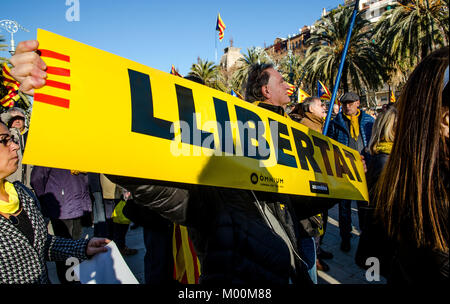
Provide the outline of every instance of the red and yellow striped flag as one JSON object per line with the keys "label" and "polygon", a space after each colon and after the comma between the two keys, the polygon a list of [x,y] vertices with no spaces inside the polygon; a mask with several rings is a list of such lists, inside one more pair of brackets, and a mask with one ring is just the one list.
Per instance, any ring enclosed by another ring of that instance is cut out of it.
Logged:
{"label": "red and yellow striped flag", "polygon": [[20,99],[20,95],[18,93],[20,84],[13,78],[10,72],[10,69],[7,63],[3,63],[2,68],[2,84],[8,91],[8,93],[0,99],[0,103],[2,106],[7,108],[14,107],[15,102],[19,100]]}
{"label": "red and yellow striped flag", "polygon": [[289,83],[286,83],[290,86],[289,87],[287,91],[288,96],[290,96],[294,93],[295,87],[295,86]]}
{"label": "red and yellow striped flag", "polygon": [[222,20],[219,12],[217,19],[216,27],[216,31],[219,31],[219,41],[221,41],[223,39],[224,35],[224,31],[226,27],[226,26]]}
{"label": "red and yellow striped flag", "polygon": [[182,77],[177,71],[172,63],[171,71],[170,74],[177,76]]}
{"label": "red and yellow striped flag", "polygon": [[198,284],[200,275],[200,264],[194,248],[192,243],[188,235],[187,229],[185,226],[174,224],[173,243],[174,272],[174,278],[178,281],[183,284]]}
{"label": "red and yellow striped flag", "polygon": [[391,103],[395,103],[396,101],[396,99],[393,91],[391,91],[390,101]]}

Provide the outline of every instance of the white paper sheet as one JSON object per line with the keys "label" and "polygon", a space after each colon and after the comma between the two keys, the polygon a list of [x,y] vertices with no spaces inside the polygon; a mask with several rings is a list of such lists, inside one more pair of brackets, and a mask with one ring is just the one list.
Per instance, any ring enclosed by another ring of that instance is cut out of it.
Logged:
{"label": "white paper sheet", "polygon": [[97,254],[92,259],[84,261],[74,268],[74,272],[82,284],[139,284],[139,283],[127,265],[115,243],[112,241],[105,246],[109,250],[106,252]]}

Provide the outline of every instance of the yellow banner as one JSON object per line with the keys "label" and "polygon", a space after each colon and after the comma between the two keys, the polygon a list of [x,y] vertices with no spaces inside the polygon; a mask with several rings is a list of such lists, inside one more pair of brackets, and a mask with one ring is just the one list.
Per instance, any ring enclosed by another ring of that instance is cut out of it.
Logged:
{"label": "yellow banner", "polygon": [[143,65],[43,30],[38,30],[41,56],[49,67],[47,86],[36,91],[24,159],[24,163],[36,165],[178,182],[313,196],[366,200],[368,196],[363,165],[357,152],[296,122],[227,94],[170,74]]}

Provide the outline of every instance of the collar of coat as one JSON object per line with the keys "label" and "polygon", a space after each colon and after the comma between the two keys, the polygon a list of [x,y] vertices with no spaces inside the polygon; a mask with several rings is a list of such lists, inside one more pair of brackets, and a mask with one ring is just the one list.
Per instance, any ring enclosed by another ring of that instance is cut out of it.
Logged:
{"label": "collar of coat", "polygon": [[285,117],[288,117],[285,112],[283,107],[274,105],[264,101],[256,101],[252,103],[255,105],[266,109],[279,114]]}

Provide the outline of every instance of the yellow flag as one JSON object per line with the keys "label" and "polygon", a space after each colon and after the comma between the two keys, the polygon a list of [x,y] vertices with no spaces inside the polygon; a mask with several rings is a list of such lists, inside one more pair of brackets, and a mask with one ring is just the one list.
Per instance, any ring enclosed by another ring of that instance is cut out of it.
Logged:
{"label": "yellow flag", "polygon": [[390,101],[391,103],[395,103],[396,101],[396,99],[393,91],[391,91]]}
{"label": "yellow flag", "polygon": [[306,92],[299,88],[298,91],[298,103],[302,103],[305,98],[310,97],[310,95],[306,93]]}

